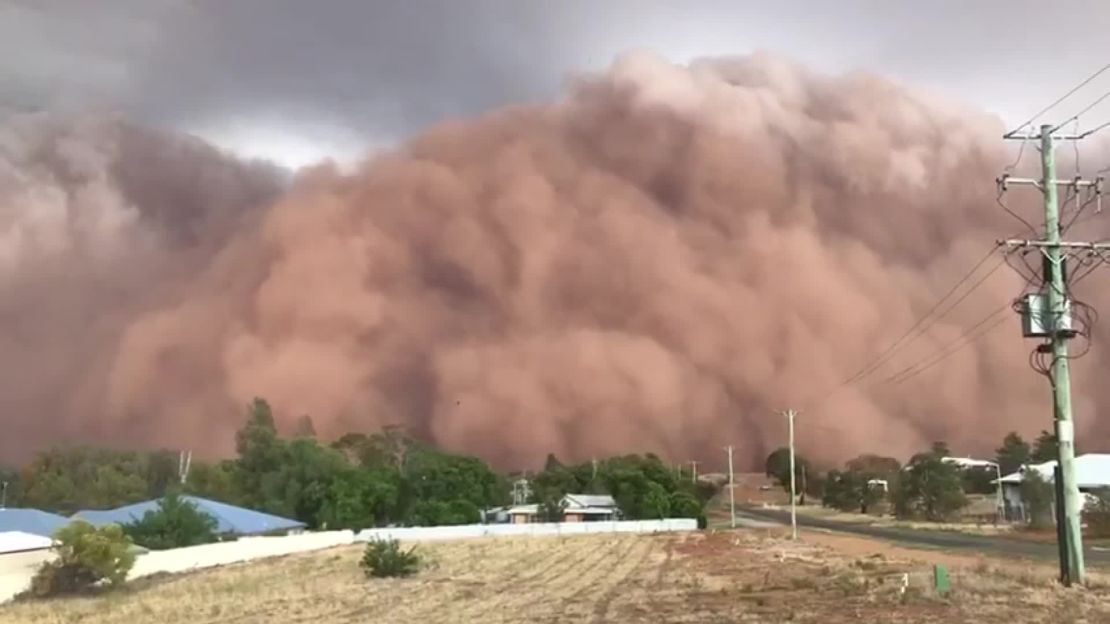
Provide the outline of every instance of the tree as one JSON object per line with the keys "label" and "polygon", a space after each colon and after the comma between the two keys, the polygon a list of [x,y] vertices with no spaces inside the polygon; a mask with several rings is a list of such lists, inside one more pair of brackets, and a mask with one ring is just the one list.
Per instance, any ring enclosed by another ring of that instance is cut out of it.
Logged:
{"label": "tree", "polygon": [[146,455],[143,478],[146,483],[146,498],[158,498],[164,496],[170,489],[178,484],[180,477],[178,470],[178,454],[168,450],[160,450]]}
{"label": "tree", "polygon": [[935,441],[931,446],[930,453],[938,457],[942,457],[951,456],[951,451],[947,442],[943,441]]}
{"label": "tree", "polygon": [[250,506],[268,508],[267,501],[268,494],[265,481],[280,470],[285,453],[284,442],[278,438],[271,407],[264,399],[255,398],[248,407],[247,423],[236,433],[236,449],[239,458],[236,466],[235,485]]}
{"label": "tree", "polygon": [[1105,538],[1110,537],[1110,489],[1102,488],[1096,492],[1097,499],[1093,504],[1089,505],[1084,509],[1083,518],[1087,524],[1090,537],[1097,538]]}
{"label": "tree", "polygon": [[319,445],[314,438],[298,438],[285,443],[278,468],[264,475],[261,481],[262,508],[279,515],[292,516],[314,528],[319,527],[331,484],[342,474],[349,469],[349,465],[341,454],[333,449]]}
{"label": "tree", "polygon": [[549,495],[539,500],[537,504],[537,514],[536,521],[541,522],[563,522],[565,509],[562,497],[556,497]]}
{"label": "tree", "polygon": [[870,478],[877,478],[886,479],[898,473],[901,468],[901,464],[894,458],[870,454],[865,454],[848,461],[845,466],[846,470],[851,472],[855,472],[866,475]]}
{"label": "tree", "polygon": [[17,470],[10,468],[0,467],[0,497],[0,507],[18,507],[22,506],[23,492],[23,484],[21,476]]}
{"label": "tree", "polygon": [[141,520],[124,526],[124,531],[134,542],[151,550],[161,550],[199,545],[217,541],[217,522],[215,518],[197,508],[195,504],[172,491],[159,501],[158,509],[146,512]]}
{"label": "tree", "polygon": [[648,482],[647,487],[642,506],[642,514],[647,517],[654,519],[664,519],[670,516],[671,509],[670,508],[671,499],[666,490],[659,483],[653,482]]}
{"label": "tree", "polygon": [[1017,432],[1011,432],[1005,436],[1001,446],[996,451],[996,461],[1003,475],[1014,473],[1031,461],[1032,453],[1029,445]]}
{"label": "tree", "polygon": [[394,519],[401,489],[400,476],[395,470],[380,469],[351,469],[340,475],[330,484],[322,516],[323,524],[332,529],[347,529],[358,530],[386,524]]}
{"label": "tree", "polygon": [[997,477],[996,469],[992,466],[973,466],[961,470],[960,472],[962,487],[965,493],[980,494],[988,494],[995,493],[998,487],[994,482]]}
{"label": "tree", "polygon": [[1019,489],[1025,511],[1027,521],[1035,528],[1042,529],[1054,526],[1055,521],[1052,515],[1052,508],[1055,494],[1052,484],[1046,481],[1037,470],[1026,470],[1023,474]]}
{"label": "tree", "polygon": [[316,438],[317,435],[313,420],[307,413],[299,418],[295,428],[294,437],[303,437]]}
{"label": "tree", "polygon": [[[772,477],[789,493],[790,487],[790,449],[786,447],[780,447],[767,456],[765,463],[765,469],[766,475]],[[795,487],[798,492],[802,492],[801,479],[803,471],[812,473],[807,459],[795,452]]]}
{"label": "tree", "polygon": [[370,442],[369,437],[361,433],[346,433],[331,444],[332,447],[343,454],[351,464],[362,466],[369,466]]}
{"label": "tree", "polygon": [[1031,457],[1032,461],[1036,463],[1042,463],[1058,459],[1058,443],[1055,435],[1046,430],[1042,430],[1035,442]]}
{"label": "tree", "polygon": [[152,476],[149,454],[143,454],[85,447],[54,449],[38,454],[22,473],[21,480],[24,490],[24,504],[69,515],[81,509],[114,507],[146,499],[153,486],[147,479]]}
{"label": "tree", "polygon": [[97,529],[83,520],[77,520],[58,530],[54,535],[56,558],[41,565],[31,582],[30,594],[38,598],[89,591],[103,580],[111,588],[122,586],[135,561],[132,542],[119,525],[111,524]]}
{"label": "tree", "polygon": [[827,473],[825,481],[825,489],[822,501],[823,505],[844,511],[867,513],[871,507],[879,502],[882,497],[881,490],[868,484],[871,478],[876,478],[859,470],[848,470],[843,472],[836,470],[832,470]]}
{"label": "tree", "polygon": [[229,460],[212,463],[193,460],[184,489],[186,493],[230,504],[244,504],[244,499],[237,487],[236,462]]}
{"label": "tree", "polygon": [[558,470],[564,468],[564,466],[557,458],[553,453],[549,453],[545,459],[544,470],[546,472]]}
{"label": "tree", "polygon": [[957,466],[942,461],[940,455],[931,452],[917,455],[907,469],[902,471],[896,484],[892,496],[897,516],[903,518],[922,517],[931,521],[940,521],[950,518],[953,514],[966,505],[966,498],[963,492],[960,471]]}

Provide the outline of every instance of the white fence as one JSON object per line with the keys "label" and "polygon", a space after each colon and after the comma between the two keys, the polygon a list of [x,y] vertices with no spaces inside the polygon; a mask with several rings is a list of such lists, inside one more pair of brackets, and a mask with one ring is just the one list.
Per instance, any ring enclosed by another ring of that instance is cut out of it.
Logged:
{"label": "white fence", "polygon": [[[178,573],[278,556],[324,549],[377,539],[396,539],[404,541],[422,541],[502,536],[539,536],[611,533],[653,533],[697,530],[697,521],[693,519],[668,519],[664,520],[558,523],[506,524],[395,528],[363,530],[356,535],[351,531],[322,532],[276,537],[244,537],[234,541],[145,553],[139,556],[129,576],[129,580],[160,573]],[[51,557],[49,550],[17,556],[0,556],[0,604],[26,589],[37,565]]]}
{"label": "white fence", "polygon": [[232,542],[224,542],[160,551],[152,551],[139,556],[128,578],[133,579],[159,573],[176,573],[249,561],[352,544],[355,534],[351,531],[334,531],[332,532],[308,533],[296,535],[268,537],[244,537]]}
{"label": "white fence", "polygon": [[468,525],[458,526],[389,528],[363,530],[356,537],[357,541],[364,542],[376,539],[397,539],[403,541],[422,541],[500,536],[531,536],[572,535],[627,532],[634,533],[646,533],[692,531],[698,528],[696,519],[666,519],[662,520],[547,523]]}

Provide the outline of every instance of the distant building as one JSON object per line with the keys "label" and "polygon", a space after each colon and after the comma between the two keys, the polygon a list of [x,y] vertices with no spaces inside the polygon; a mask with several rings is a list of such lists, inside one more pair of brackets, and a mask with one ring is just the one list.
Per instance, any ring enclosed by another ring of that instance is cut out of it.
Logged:
{"label": "distant building", "polygon": [[[194,496],[181,496],[182,500],[192,503],[199,510],[213,517],[217,523],[216,532],[220,534],[242,536],[290,533],[299,533],[305,529],[306,523]],[[108,510],[83,510],[74,515],[72,519],[82,519],[98,527],[113,523],[124,525],[139,522],[148,511],[158,511],[160,500],[156,499]]]}
{"label": "distant building", "polygon": [[0,508],[0,532],[18,532],[45,537],[52,537],[57,530],[69,523],[69,519],[59,515],[30,508]]}
{"label": "distant building", "polygon": [[[1100,490],[1110,487],[1110,454],[1091,453],[1077,456],[1074,463],[1076,480],[1079,490],[1085,494],[1085,502],[1089,504],[1095,499],[1095,494]],[[1008,517],[1025,519],[1026,515],[1020,489],[1021,484],[1029,471],[1035,471],[1046,483],[1054,483],[1054,473],[1057,462],[1052,461],[1026,466],[1015,472],[1001,477],[1002,490]]]}
{"label": "distant building", "polygon": [[[611,521],[619,518],[620,512],[615,500],[608,495],[567,494],[561,500],[561,505],[563,509],[563,522]],[[539,506],[535,504],[513,506],[504,511],[503,516],[509,522],[517,524],[535,522],[539,512]]]}

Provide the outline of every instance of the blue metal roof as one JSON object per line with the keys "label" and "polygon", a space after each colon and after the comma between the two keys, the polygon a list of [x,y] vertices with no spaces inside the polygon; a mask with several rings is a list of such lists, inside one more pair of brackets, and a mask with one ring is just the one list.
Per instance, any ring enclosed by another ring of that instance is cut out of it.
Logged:
{"label": "blue metal roof", "polygon": [[0,532],[17,531],[47,537],[52,537],[55,531],[69,523],[69,519],[59,515],[30,508],[0,508]]}
{"label": "blue metal roof", "polygon": [[[305,523],[219,502],[192,496],[182,496],[182,499],[195,505],[201,511],[213,517],[217,522],[217,532],[223,534],[254,535],[277,531],[283,531],[306,527]],[[156,499],[108,510],[82,510],[72,517],[85,520],[97,527],[112,523],[129,524],[141,520],[147,511],[157,511],[161,499]]]}

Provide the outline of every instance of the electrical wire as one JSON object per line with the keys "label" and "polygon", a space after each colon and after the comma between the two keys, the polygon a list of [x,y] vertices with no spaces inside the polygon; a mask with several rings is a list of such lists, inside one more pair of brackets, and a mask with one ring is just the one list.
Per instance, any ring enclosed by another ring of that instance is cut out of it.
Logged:
{"label": "electrical wire", "polygon": [[997,265],[968,289],[963,295],[941,313],[934,318],[934,313],[978,271],[994,253],[993,247],[953,286],[922,316],[903,334],[880,353],[872,363],[863,367],[855,374],[844,381],[841,385],[848,385],[868,376],[889,360],[897,351],[899,347],[910,344],[926,331],[930,325],[938,321],[963,300],[988,277],[998,269],[1002,262]]}
{"label": "electrical wire", "polygon": [[803,409],[808,410],[825,401],[847,387],[859,382],[877,370],[897,353],[899,349],[910,344],[926,332],[933,324],[941,319],[996,271],[1004,263],[1003,259],[989,271],[940,314],[934,317],[934,313],[944,305],[991,257],[996,251],[992,248],[942,296],[898,338],[884,349],[874,360],[860,368],[852,375],[823,393],[808,401]]}
{"label": "electrical wire", "polygon": [[1110,62],[1102,67],[1081,82],[1052,103],[1042,109],[1026,121],[1007,134],[1012,134],[1028,126],[1041,116],[1093,81],[1100,75],[1110,69]]}
{"label": "electrical wire", "polygon": [[1110,91],[1107,91],[1087,106],[1071,117],[1060,124],[1052,128],[1050,132],[1054,132],[1064,125],[1078,120],[1082,115],[1088,112],[1105,100],[1110,97]]}
{"label": "electrical wire", "polygon": [[[1005,313],[1012,305],[1008,303],[995,310],[943,346],[938,353],[930,354],[882,381],[878,385],[892,384],[899,385],[926,371],[945,359],[984,336],[1010,318],[1009,316],[1001,313]],[[976,332],[986,324],[986,328],[976,333]],[[987,325],[992,319],[996,322]]]}
{"label": "electrical wire", "polygon": [[1037,231],[1031,223],[1012,210],[1002,201],[1005,191],[1000,187],[998,194],[996,197],[996,202],[1004,211],[1017,220],[1024,224],[1033,235],[1037,235]]}

